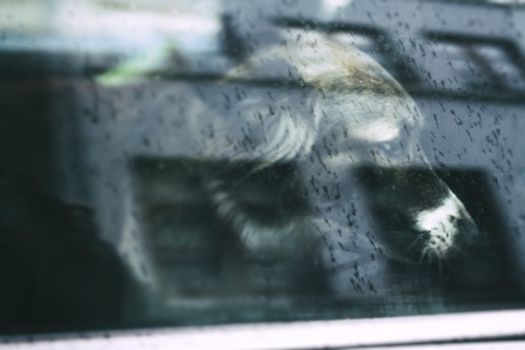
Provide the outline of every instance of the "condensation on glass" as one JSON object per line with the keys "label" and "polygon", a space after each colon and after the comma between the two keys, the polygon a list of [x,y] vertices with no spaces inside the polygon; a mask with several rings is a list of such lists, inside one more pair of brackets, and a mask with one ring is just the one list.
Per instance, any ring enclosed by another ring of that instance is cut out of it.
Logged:
{"label": "condensation on glass", "polygon": [[100,0],[87,2],[56,0],[46,2],[4,0],[0,6],[1,165],[0,256],[0,332],[9,334],[184,325],[372,317],[518,308],[524,305],[525,160],[522,155],[525,120],[522,114],[525,98],[525,9],[516,2],[395,0],[189,1]]}

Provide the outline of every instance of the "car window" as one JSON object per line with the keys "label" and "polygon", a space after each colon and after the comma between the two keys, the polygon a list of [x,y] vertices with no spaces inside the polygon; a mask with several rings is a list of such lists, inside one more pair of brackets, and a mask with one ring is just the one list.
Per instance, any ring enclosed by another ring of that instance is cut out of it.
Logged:
{"label": "car window", "polygon": [[54,0],[47,3],[4,0],[0,6],[1,139],[0,267],[4,280],[0,293],[0,334],[19,334],[88,330],[398,316],[523,308],[525,161],[522,154],[525,123],[522,117],[525,88],[523,20],[525,8],[517,1],[341,0],[233,1]]}

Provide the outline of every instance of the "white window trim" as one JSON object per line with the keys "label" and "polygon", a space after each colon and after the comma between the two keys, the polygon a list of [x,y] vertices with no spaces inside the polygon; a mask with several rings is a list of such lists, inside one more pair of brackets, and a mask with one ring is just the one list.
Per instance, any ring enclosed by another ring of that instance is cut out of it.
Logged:
{"label": "white window trim", "polygon": [[[172,349],[250,350],[340,348],[365,346],[369,349],[378,349],[386,345],[390,349],[400,349],[396,345],[418,345],[409,349],[477,349],[481,348],[514,349],[525,349],[525,309],[516,311],[499,311],[386,318],[279,323],[178,328],[168,328],[148,330],[125,331],[34,337],[30,340],[24,337],[6,338],[0,339],[0,349],[57,350],[125,349],[174,350]],[[468,342],[514,338],[520,337],[524,340],[501,343],[472,344]],[[445,347],[445,342],[457,342]]]}

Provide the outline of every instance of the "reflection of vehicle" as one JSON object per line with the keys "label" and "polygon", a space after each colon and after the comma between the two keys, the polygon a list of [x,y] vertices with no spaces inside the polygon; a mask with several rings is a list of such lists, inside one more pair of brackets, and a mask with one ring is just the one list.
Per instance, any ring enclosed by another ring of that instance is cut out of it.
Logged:
{"label": "reflection of vehicle", "polygon": [[[523,94],[521,7],[393,0],[384,3],[315,1],[295,4],[268,3],[264,8],[242,2],[166,4],[116,1],[73,8],[68,1],[55,1],[53,28],[35,27],[46,39],[36,43],[34,32],[4,22],[6,37],[0,59],[17,69],[4,73],[3,134],[6,163],[1,245],[9,254],[1,255],[9,286],[1,291],[0,328],[7,334],[229,324],[233,323],[313,320],[317,322],[186,330],[153,334],[144,341],[161,346],[166,341],[197,346],[211,343],[228,348],[222,337],[238,337],[237,348],[290,348],[422,345],[459,340],[476,345],[482,340],[515,340],[523,335],[521,311],[436,315],[444,313],[523,308],[521,250],[523,175],[519,133],[525,126],[519,117]],[[18,12],[26,26],[38,8],[28,3]],[[113,341],[118,345],[135,338],[129,332]],[[344,321],[338,319],[384,317],[378,320]],[[437,314],[399,319],[391,316]],[[438,332],[435,325],[451,325]]]}

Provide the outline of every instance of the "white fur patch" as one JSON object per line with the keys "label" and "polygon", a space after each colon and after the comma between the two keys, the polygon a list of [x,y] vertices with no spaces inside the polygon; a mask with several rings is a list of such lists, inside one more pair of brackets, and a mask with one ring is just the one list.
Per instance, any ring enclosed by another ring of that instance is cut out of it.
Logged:
{"label": "white fur patch", "polygon": [[420,212],[417,216],[416,221],[416,225],[419,230],[429,232],[428,244],[428,248],[439,256],[441,256],[449,250],[454,243],[454,238],[458,233],[455,224],[455,220],[461,215],[461,204],[455,197],[453,194],[449,194],[437,207]]}

